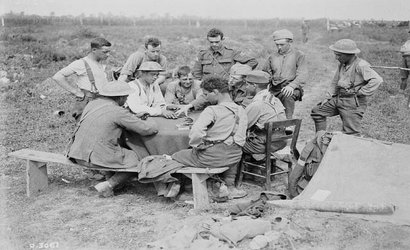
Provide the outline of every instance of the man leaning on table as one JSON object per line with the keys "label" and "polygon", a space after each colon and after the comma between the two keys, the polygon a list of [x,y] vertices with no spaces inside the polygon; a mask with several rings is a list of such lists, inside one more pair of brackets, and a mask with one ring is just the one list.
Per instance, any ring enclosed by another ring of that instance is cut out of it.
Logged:
{"label": "man leaning on table", "polygon": [[[97,167],[113,169],[119,169],[132,168],[136,167],[141,159],[145,156],[134,151],[121,147],[118,141],[124,129],[128,130],[143,136],[155,134],[158,132],[157,124],[152,121],[144,121],[138,118],[127,110],[121,107],[124,103],[128,95],[134,91],[127,83],[119,81],[104,86],[100,88],[99,97],[87,104],[81,117],[71,141],[67,155],[68,158],[75,163],[89,167]],[[102,197],[112,196],[114,188],[123,183],[135,175],[135,173],[127,172],[118,172],[114,173],[106,173],[107,180],[99,183],[93,187]]]}
{"label": "man leaning on table", "polygon": [[130,87],[136,91],[129,95],[125,105],[127,107],[140,118],[146,115],[151,116],[162,116],[168,119],[176,119],[177,115],[173,111],[167,110],[166,103],[159,86],[156,82],[160,72],[164,71],[162,67],[158,63],[150,61],[152,62],[143,62],[138,70],[140,71],[139,77],[133,81],[129,82]]}

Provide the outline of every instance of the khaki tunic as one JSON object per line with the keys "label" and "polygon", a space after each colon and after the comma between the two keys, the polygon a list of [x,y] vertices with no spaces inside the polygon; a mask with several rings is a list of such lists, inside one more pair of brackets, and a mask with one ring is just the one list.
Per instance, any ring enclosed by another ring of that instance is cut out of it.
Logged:
{"label": "khaki tunic", "polygon": [[85,108],[78,128],[74,135],[73,141],[68,153],[68,157],[84,161],[104,167],[115,168],[126,168],[135,167],[141,158],[136,152],[121,147],[117,142],[120,137],[123,129],[142,135],[149,135],[157,133],[157,126],[155,123],[142,120],[133,115],[127,110],[121,107],[115,102],[108,98],[101,97],[89,103]]}
{"label": "khaki tunic", "polygon": [[212,75],[216,75],[228,79],[229,75],[229,71],[232,66],[237,62],[249,65],[253,70],[258,64],[256,59],[252,57],[245,55],[240,51],[228,48],[224,46],[219,51],[214,51],[210,48],[200,51],[198,55],[198,60],[196,61],[192,70],[192,73],[194,77],[201,80],[205,76]]}

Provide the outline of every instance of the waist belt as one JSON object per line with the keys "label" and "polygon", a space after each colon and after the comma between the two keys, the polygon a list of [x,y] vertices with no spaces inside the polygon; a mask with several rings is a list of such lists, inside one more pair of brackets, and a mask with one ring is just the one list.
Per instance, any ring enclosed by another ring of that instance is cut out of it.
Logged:
{"label": "waist belt", "polygon": [[342,97],[354,97],[356,94],[356,92],[351,92],[351,90],[349,89],[339,88],[337,91],[337,96]]}

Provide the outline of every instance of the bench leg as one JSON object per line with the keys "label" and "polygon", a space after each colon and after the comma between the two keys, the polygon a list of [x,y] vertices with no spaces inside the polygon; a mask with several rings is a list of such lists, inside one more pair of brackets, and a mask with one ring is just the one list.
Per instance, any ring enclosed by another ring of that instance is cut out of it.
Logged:
{"label": "bench leg", "polygon": [[27,160],[26,172],[27,188],[27,196],[29,197],[38,193],[48,187],[48,185],[47,166],[45,162],[39,162],[35,161]]}
{"label": "bench leg", "polygon": [[205,209],[209,207],[209,199],[207,189],[206,178],[207,180],[209,176],[206,174],[197,174],[193,173],[192,176],[193,193],[194,199],[194,209]]}

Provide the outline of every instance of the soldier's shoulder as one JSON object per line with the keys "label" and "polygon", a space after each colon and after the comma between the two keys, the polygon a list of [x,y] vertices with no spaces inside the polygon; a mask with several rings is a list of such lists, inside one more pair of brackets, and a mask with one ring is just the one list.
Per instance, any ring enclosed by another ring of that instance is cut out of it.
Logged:
{"label": "soldier's shoulder", "polygon": [[370,67],[370,62],[369,64],[366,60],[359,58],[358,66],[361,67]]}

